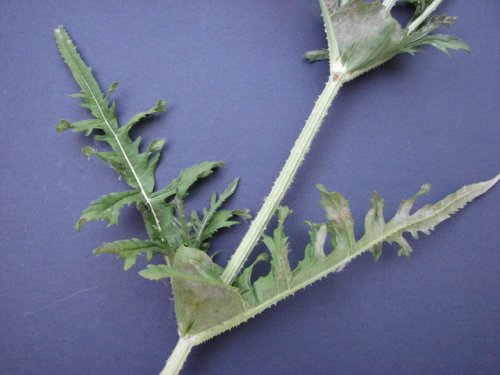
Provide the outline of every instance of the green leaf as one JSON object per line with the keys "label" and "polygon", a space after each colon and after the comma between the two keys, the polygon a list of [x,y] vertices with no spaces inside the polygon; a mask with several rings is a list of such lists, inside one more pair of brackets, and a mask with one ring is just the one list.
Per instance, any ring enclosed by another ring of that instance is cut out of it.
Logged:
{"label": "green leaf", "polygon": [[443,52],[448,54],[448,49],[459,50],[463,50],[469,53],[472,52],[471,48],[463,41],[455,37],[449,35],[439,34],[433,34],[421,38],[416,42],[407,45],[404,51],[413,54],[419,51],[418,46],[426,45],[430,45]]}
{"label": "green leaf", "polygon": [[94,254],[99,255],[104,253],[111,254],[115,254],[124,259],[124,270],[127,270],[136,264],[136,259],[140,254],[145,254],[148,261],[151,260],[154,253],[162,254],[161,248],[153,242],[132,238],[133,239],[117,241],[106,243],[93,250]]}
{"label": "green leaf", "polygon": [[[239,287],[243,298],[260,311],[259,307],[279,300],[333,272],[339,272],[353,259],[365,252],[371,251],[376,259],[380,258],[383,244],[396,242],[399,246],[398,255],[408,256],[413,250],[404,236],[407,232],[417,239],[419,233],[429,234],[437,225],[447,219],[474,199],[483,194],[498,182],[500,174],[491,180],[466,186],[432,205],[427,205],[411,214],[415,199],[429,191],[431,185],[423,185],[417,193],[409,199],[402,201],[395,215],[389,222],[385,222],[383,212],[383,200],[374,192],[371,202],[371,206],[365,218],[365,233],[359,241],[354,240],[353,223],[347,200],[339,193],[326,191],[320,184],[321,203],[325,209],[328,222],[321,224],[309,223],[311,240],[305,251],[304,258],[293,271],[291,279],[287,257],[288,245],[283,229],[283,220],[279,220],[278,225],[273,234],[273,238],[264,236],[264,241],[272,253],[271,273],[249,286],[252,266],[243,271],[235,285]],[[325,255],[324,246],[328,234],[332,237],[332,251]],[[284,219],[289,212],[280,212],[280,217]]]}
{"label": "green leaf", "polygon": [[430,45],[445,53],[448,53],[448,49],[461,50],[471,53],[471,49],[466,43],[455,37],[449,35],[439,34],[429,34],[433,31],[442,26],[451,26],[456,21],[456,17],[444,16],[433,16],[425,22],[413,32],[408,34],[405,40],[405,44],[403,51],[413,54],[419,51],[419,47],[425,45]]}
{"label": "green leaf", "polygon": [[81,149],[81,151],[82,153],[89,158],[93,155],[94,155],[98,152],[95,149],[89,146],[86,146]]}
{"label": "green leaf", "polygon": [[179,332],[184,337],[192,335],[218,325],[245,311],[245,305],[236,288],[224,284],[220,278],[221,268],[213,263],[208,255],[197,249],[186,247],[182,247],[177,250],[172,266],[164,265],[148,265],[146,269],[138,273],[143,277],[152,280],[158,280],[171,277],[172,282]]}
{"label": "green leaf", "polygon": [[304,58],[310,62],[320,61],[329,59],[329,53],[328,49],[318,49],[320,50],[315,50],[309,51],[304,54]]}
{"label": "green leaf", "polygon": [[309,235],[310,237],[310,243],[306,247],[304,251],[304,258],[299,262],[297,266],[294,270],[294,275],[299,274],[303,270],[316,265],[324,260],[326,256],[324,251],[324,247],[327,237],[327,228],[326,224],[315,224],[310,222],[306,222],[310,227]]}
{"label": "green leaf", "polygon": [[155,219],[150,208],[143,203],[138,204],[137,207],[143,217],[147,232],[151,240],[162,245],[162,250],[169,258],[173,256],[176,249],[183,245],[183,240],[182,235],[176,223],[176,219],[173,206],[162,202],[153,202],[158,219],[162,223],[161,230],[157,228]]}
{"label": "green leaf", "polygon": [[200,221],[197,214],[193,213],[193,221],[195,244],[199,247],[206,247],[202,245],[221,229],[231,227],[239,222],[231,219],[238,216],[244,219],[248,219],[249,217],[248,211],[232,210],[219,210],[222,205],[234,194],[239,182],[239,178],[236,178],[225,190],[218,198],[216,193],[213,193],[210,200],[210,208],[203,210],[203,217]]}
{"label": "green leaf", "polygon": [[327,231],[332,234],[332,246],[336,251],[336,256],[342,258],[350,255],[351,251],[353,251],[356,242],[354,236],[354,221],[351,214],[348,201],[338,192],[328,192],[323,185],[317,185],[321,193],[321,204],[326,212],[326,217],[330,220],[327,224]]}
{"label": "green leaf", "polygon": [[61,54],[64,60],[70,69],[75,80],[82,90],[80,96],[83,100],[84,107],[89,109],[96,118],[102,120],[111,129],[117,129],[118,126],[116,120],[113,106],[110,106],[102,92],[97,82],[93,76],[91,70],[84,62],[78,53],[76,48],[64,27],[60,26],[55,31],[54,35]]}
{"label": "green leaf", "polygon": [[56,126],[56,131],[59,133],[61,133],[67,130],[72,128],[74,126],[67,120],[62,119]]}
{"label": "green leaf", "polygon": [[165,140],[163,139],[156,139],[154,140],[153,140],[148,149],[149,152],[161,152],[163,149],[165,145]]}
{"label": "green leaf", "polygon": [[138,190],[132,190],[130,191],[112,193],[104,196],[92,202],[88,208],[84,210],[76,225],[76,229],[80,230],[82,225],[90,221],[108,221],[108,226],[114,225],[118,223],[120,210],[126,205],[128,205],[142,201],[142,196]]}
{"label": "green leaf", "polygon": [[166,101],[162,100],[158,100],[155,105],[146,111],[139,113],[135,115],[121,128],[121,132],[127,133],[137,124],[142,120],[147,118],[153,115],[161,113],[166,111],[166,107],[167,105]]}
{"label": "green leaf", "polygon": [[117,90],[119,86],[119,82],[113,82],[108,89],[106,96],[106,99],[108,99],[110,95],[111,94]]}
{"label": "green leaf", "polygon": [[[384,219],[383,208],[384,202],[382,198],[375,192],[372,197],[371,202],[371,207],[366,216],[365,217],[365,236],[371,237],[382,236],[383,234],[385,223]],[[374,256],[375,260],[379,259],[382,253],[383,242],[378,243],[374,244],[370,250]]]}
{"label": "green leaf", "polygon": [[146,269],[139,272],[139,275],[146,279],[156,281],[167,278],[176,279],[183,281],[200,283],[206,285],[219,287],[220,283],[207,279],[202,276],[190,273],[180,271],[175,268],[163,264],[159,265],[155,265],[149,264]]}
{"label": "green leaf", "polygon": [[140,120],[152,114],[164,111],[166,102],[159,100],[152,109],[134,116],[125,126],[120,128],[116,116],[116,111],[114,103],[109,103],[108,95],[119,87],[117,83],[112,83],[108,92],[105,96],[90,69],[85,63],[79,54],[76,47],[64,27],[60,26],[55,31],[55,38],[61,54],[82,92],[73,95],[83,100],[82,106],[88,109],[95,118],[74,123],[64,120],[58,125],[57,130],[62,131],[70,128],[74,131],[83,131],[90,135],[95,129],[102,132],[94,137],[98,141],[106,142],[111,148],[113,152],[97,153],[100,158],[107,162],[121,174],[129,185],[135,189],[139,189],[145,202],[150,202],[150,195],[154,188],[154,174],[159,157],[157,150],[140,153],[140,137],[133,142],[128,135],[128,130]]}
{"label": "green leaf", "polygon": [[273,232],[273,237],[263,235],[263,241],[271,254],[271,269],[268,275],[261,277],[253,285],[255,295],[258,301],[264,301],[281,291],[289,289],[292,284],[292,272],[288,260],[288,254],[289,250],[288,243],[288,238],[284,232],[284,223],[286,219],[292,212],[288,207],[284,206],[278,208],[277,212],[278,220],[278,224],[276,228]]}
{"label": "green leaf", "polygon": [[256,264],[263,261],[267,261],[269,257],[267,253],[260,253],[255,259],[248,267],[244,268],[240,275],[236,278],[235,282],[235,286],[240,289],[240,293],[244,299],[250,303],[250,304],[255,306],[259,304],[259,299],[255,291],[255,289],[251,280],[252,276],[253,269]]}
{"label": "green leaf", "polygon": [[202,251],[186,247],[182,247],[177,250],[172,267],[176,272],[192,276],[179,276],[172,274],[173,280],[173,288],[176,313],[180,335],[192,335],[217,325],[245,311],[244,303],[236,288],[225,285],[219,277],[221,268],[214,264],[210,257]]}
{"label": "green leaf", "polygon": [[195,182],[212,174],[216,168],[224,164],[223,162],[217,161],[212,161],[210,162],[204,162],[185,169],[180,174],[180,175],[164,188],[152,194],[152,198],[156,201],[164,200],[174,195],[177,195],[183,198],[187,195],[188,190]]}
{"label": "green leaf", "polygon": [[220,210],[214,213],[211,217],[204,229],[200,238],[200,239],[204,245],[207,240],[211,238],[218,232],[223,229],[228,228],[240,223],[237,219],[247,220],[251,218],[251,216],[246,208],[242,210]]}
{"label": "green leaf", "polygon": [[355,0],[340,2],[333,0],[320,0],[321,7],[328,43],[328,49],[311,51],[305,54],[305,58],[312,62],[326,59],[330,59],[330,70],[333,75],[341,75],[344,80],[352,79],[387,61],[399,53],[406,52],[413,54],[418,51],[418,47],[424,45],[431,45],[446,53],[448,49],[464,50],[470,53],[470,48],[462,41],[455,37],[439,34],[433,35],[429,34],[442,25],[449,26],[455,21],[456,17],[440,16],[429,16],[438,4],[430,0],[412,0],[408,1],[415,7],[415,12],[408,26],[404,30],[397,20],[392,17],[389,9],[379,1]]}
{"label": "green leaf", "polygon": [[[327,15],[322,7],[323,18],[328,20],[326,29],[329,45],[335,44],[338,52],[333,54],[338,56],[342,67],[336,67],[337,58],[333,58],[330,54],[331,70],[346,70],[352,78],[363,73],[385,62],[399,52],[404,36],[404,32],[398,23],[380,2],[367,2],[363,0],[353,0],[340,7],[329,8]],[[330,40],[335,39],[335,43]]]}
{"label": "green leaf", "polygon": [[[145,152],[141,152],[141,137],[132,139],[129,134],[131,129],[142,120],[166,110],[166,101],[158,100],[153,107],[132,117],[124,126],[119,126],[115,104],[109,100],[109,96],[119,87],[117,81],[111,84],[105,95],[91,71],[79,54],[75,45],[64,28],[60,26],[55,31],[55,38],[60,52],[81,91],[73,96],[82,100],[81,106],[88,109],[94,118],[75,122],[63,120],[55,128],[59,133],[69,129],[76,132],[84,132],[88,135],[94,134],[95,142],[104,142],[110,147],[105,151],[99,151],[86,145],[81,151],[87,156],[95,155],[115,169],[133,190],[106,195],[93,202],[82,214],[76,225],[78,231],[84,223],[93,220],[105,220],[110,225],[117,224],[122,206],[134,203],[142,214],[149,236],[158,246],[157,252],[167,256],[170,261],[174,259],[175,250],[182,246],[203,245],[205,250],[208,246],[207,240],[221,229],[235,224],[235,216],[248,217],[247,211],[219,209],[234,191],[235,183],[219,197],[214,195],[211,206],[195,232],[184,211],[184,199],[193,184],[212,173],[222,162],[204,162],[182,171],[179,176],[164,188],[155,193],[155,171],[165,144],[163,139],[154,139]],[[143,251],[135,239],[130,242],[117,242],[99,249],[98,252],[111,249],[125,259],[125,268],[132,266],[138,254]],[[165,201],[173,197],[173,201]]]}

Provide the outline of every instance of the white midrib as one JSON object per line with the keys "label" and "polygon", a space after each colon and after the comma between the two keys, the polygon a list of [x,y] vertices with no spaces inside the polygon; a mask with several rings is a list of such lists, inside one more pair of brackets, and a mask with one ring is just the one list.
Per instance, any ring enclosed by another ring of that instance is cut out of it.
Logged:
{"label": "white midrib", "polygon": [[378,235],[371,238],[362,237],[356,244],[350,255],[341,260],[311,277],[297,284],[288,287],[288,289],[281,292],[257,306],[245,311],[229,320],[211,328],[191,336],[183,337],[194,345],[198,345],[205,341],[254,317],[263,311],[298,291],[332,273],[342,269],[354,259],[370,249],[376,244],[387,241],[399,234],[409,231],[409,227],[421,227],[426,221],[431,221],[436,217],[448,213],[451,215],[450,209],[457,206],[457,202],[462,201],[466,203],[472,201],[468,198],[473,194],[473,199],[487,191],[490,188],[500,179],[500,174],[494,180],[488,181],[482,185],[479,189],[472,189],[469,191],[465,191],[449,202],[444,206],[433,212],[422,217],[418,215],[421,209],[417,211],[407,218],[408,222],[403,224],[395,225],[391,229],[391,221],[385,224],[387,228]]}
{"label": "white midrib", "polygon": [[81,71],[76,62],[75,61],[75,66],[76,66],[81,76],[97,107],[107,127],[113,136],[130,169],[132,172],[135,179],[136,180],[142,195],[147,204],[150,208],[159,231],[161,231],[161,227],[160,222],[156,213],[153,206],[150,198],[146,192],[138,176],[119,139],[116,133],[111,126],[108,121],[98,101],[86,79],[84,75]]}

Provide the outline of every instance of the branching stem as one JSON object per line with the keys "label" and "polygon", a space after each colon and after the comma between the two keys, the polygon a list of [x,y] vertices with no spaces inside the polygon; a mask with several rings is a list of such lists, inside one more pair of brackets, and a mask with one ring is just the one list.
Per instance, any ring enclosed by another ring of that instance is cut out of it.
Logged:
{"label": "branching stem", "polygon": [[[286,162],[274,184],[270,193],[236,250],[221,277],[226,284],[231,284],[262,235],[266,227],[291,184],[304,158],[308,151],[315,136],[319,130],[336,95],[344,82],[344,76],[340,74],[335,74],[330,77],[316,103],[305,125],[295,143]],[[181,369],[191,349],[194,344],[181,336],[176,346],[160,375],[177,375]],[[202,334],[197,339],[196,345],[208,338]],[[259,311],[252,311],[254,316]],[[205,332],[209,335],[213,332]],[[268,307],[263,305],[262,309]],[[250,318],[245,316],[245,320]]]}
{"label": "branching stem", "polygon": [[226,284],[231,284],[262,235],[269,221],[274,214],[291,184],[321,125],[335,96],[344,82],[344,76],[336,74],[331,76],[316,103],[305,125],[296,141],[284,166],[274,184],[271,191],[230,260],[221,277]]}

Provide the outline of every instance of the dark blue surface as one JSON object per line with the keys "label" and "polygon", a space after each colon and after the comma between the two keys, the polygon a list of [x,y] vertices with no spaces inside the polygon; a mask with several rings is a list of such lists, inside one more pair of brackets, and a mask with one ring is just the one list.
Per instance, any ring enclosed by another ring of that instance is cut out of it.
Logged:
{"label": "dark blue surface", "polygon": [[[115,97],[122,121],[163,97],[170,102],[169,113],[144,125],[140,131],[144,138],[167,137],[168,145],[157,175],[162,186],[181,169],[204,160],[225,160],[228,164],[198,190],[191,201],[194,208],[205,204],[212,189],[221,189],[237,175],[243,180],[231,207],[248,207],[255,213],[269,189],[327,77],[327,63],[307,64],[301,58],[302,53],[325,45],[317,1],[106,1],[6,1],[0,3],[1,159],[0,373],[7,375],[156,374],[176,342],[176,327],[168,283],[150,282],[137,276],[138,268],[123,273],[121,262],[110,256],[93,257],[91,250],[102,242],[144,235],[138,215],[131,209],[123,213],[119,226],[107,228],[101,223],[89,224],[78,234],[72,228],[81,211],[99,195],[125,188],[110,169],[97,160],[87,160],[78,150],[92,141],[76,134],[57,135],[53,127],[62,118],[81,120],[87,115],[69,95],[77,90],[55,47],[51,33],[58,24],[65,24],[104,87],[116,79],[122,83]],[[398,258],[389,250],[377,264],[366,254],[340,273],[325,279],[244,325],[194,350],[183,374],[500,374],[500,271],[498,202],[500,191],[498,187],[427,237],[412,242],[416,253],[409,259]],[[285,201],[295,211],[287,226],[293,249],[292,260],[297,261],[308,238],[302,220],[322,220],[315,183],[343,192],[350,199],[359,233],[372,191],[377,190],[386,200],[386,216],[395,211],[400,199],[411,196],[423,182],[435,186],[422,203],[434,201],[465,184],[494,177],[499,167],[499,1],[486,0],[478,2],[448,1],[440,10],[460,17],[452,32],[472,44],[473,56],[453,53],[451,58],[431,49],[414,57],[403,55],[343,89]],[[244,226],[219,238],[213,245],[224,250],[221,260],[225,261],[245,230]]]}

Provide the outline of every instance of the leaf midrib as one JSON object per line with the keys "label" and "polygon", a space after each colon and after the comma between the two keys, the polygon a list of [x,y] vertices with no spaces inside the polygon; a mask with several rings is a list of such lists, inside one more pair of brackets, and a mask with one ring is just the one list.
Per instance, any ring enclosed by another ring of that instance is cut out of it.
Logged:
{"label": "leaf midrib", "polygon": [[[405,225],[399,225],[388,233],[384,232],[364,245],[360,242],[364,239],[362,238],[358,241],[354,253],[346,257],[319,273],[279,293],[261,304],[250,309],[234,317],[230,320],[187,338],[190,342],[197,344],[201,343],[209,339],[254,317],[261,312],[298,291],[343,267],[378,243],[385,241],[397,234],[407,231],[409,227],[420,224],[444,212],[458,201],[462,200],[469,195],[482,195],[474,191],[467,191],[436,212],[421,218],[414,218],[412,223]],[[419,212],[421,208],[414,213],[407,218],[410,218]],[[328,262],[328,257],[324,260]]]}
{"label": "leaf midrib", "polygon": [[161,231],[161,227],[159,219],[155,211],[150,198],[146,192],[141,181],[136,172],[129,158],[118,137],[118,136],[109,123],[107,118],[104,113],[92,89],[86,79],[79,66],[77,60],[76,62],[71,53],[68,53],[69,57],[73,60],[74,64],[87,88],[101,115],[107,127],[111,133],[119,147],[120,150],[135,179],[144,198],[147,204],[150,208],[154,218],[159,231]]}

